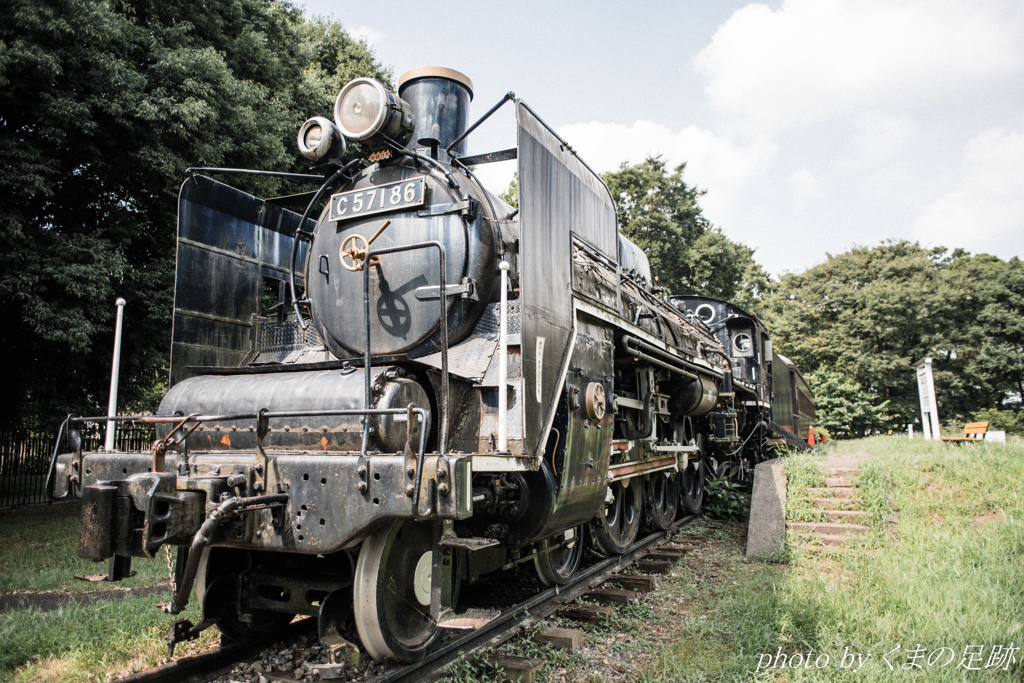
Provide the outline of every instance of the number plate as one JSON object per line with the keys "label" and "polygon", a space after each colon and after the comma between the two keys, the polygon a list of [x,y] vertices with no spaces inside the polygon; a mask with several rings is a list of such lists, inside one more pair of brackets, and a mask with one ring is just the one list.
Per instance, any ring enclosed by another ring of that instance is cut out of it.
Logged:
{"label": "number plate", "polygon": [[380,213],[400,210],[424,204],[424,177],[419,177],[370,188],[339,193],[331,196],[330,201],[329,220],[338,221]]}

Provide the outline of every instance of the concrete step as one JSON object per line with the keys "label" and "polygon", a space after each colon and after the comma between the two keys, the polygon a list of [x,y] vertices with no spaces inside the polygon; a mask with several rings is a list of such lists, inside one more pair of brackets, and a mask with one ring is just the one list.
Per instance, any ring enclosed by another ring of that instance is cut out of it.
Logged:
{"label": "concrete step", "polygon": [[847,477],[827,477],[825,481],[827,488],[848,488],[853,487],[853,482],[851,478]]}
{"label": "concrete step", "polygon": [[[798,534],[799,538],[806,541],[814,540],[825,546],[840,546],[850,538],[844,534],[822,534],[813,534],[809,535],[805,534]],[[810,545],[814,544],[806,544]]]}
{"label": "concrete step", "polygon": [[825,469],[826,476],[831,477],[846,477],[859,475],[861,471],[859,468],[839,467],[830,467]]}
{"label": "concrete step", "polygon": [[844,498],[849,499],[856,498],[856,490],[852,488],[807,488],[807,494],[813,498]]}
{"label": "concrete step", "polygon": [[845,522],[856,523],[862,520],[866,520],[868,516],[867,512],[856,510],[838,510],[833,509],[824,511],[825,515],[831,519],[838,522]]}
{"label": "concrete step", "polygon": [[860,500],[855,498],[813,498],[809,500],[815,509],[834,510],[852,510],[859,509],[860,504]]}
{"label": "concrete step", "polygon": [[869,530],[868,526],[860,524],[832,522],[788,522],[786,528],[798,533],[825,534],[834,534],[843,535],[862,534]]}

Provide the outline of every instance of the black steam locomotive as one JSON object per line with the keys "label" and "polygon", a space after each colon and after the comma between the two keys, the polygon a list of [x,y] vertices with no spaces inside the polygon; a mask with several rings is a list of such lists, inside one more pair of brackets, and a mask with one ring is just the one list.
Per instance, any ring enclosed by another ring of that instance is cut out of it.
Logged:
{"label": "black steam locomotive", "polygon": [[[110,579],[126,576],[132,557],[154,557],[162,546],[177,548],[174,597],[164,610],[177,615],[194,593],[205,615],[202,623],[176,622],[171,645],[214,623],[231,640],[264,635],[300,614],[318,615],[323,639],[341,648],[351,627],[374,659],[418,660],[442,629],[471,627],[492,617],[486,610],[459,611],[459,587],[493,571],[531,565],[544,585],[566,584],[577,571],[585,543],[606,555],[626,552],[642,524],[667,529],[679,511],[700,512],[707,468],[732,463],[741,472],[768,450],[770,388],[764,381],[763,334],[732,354],[714,325],[690,299],[671,299],[653,285],[645,253],[618,233],[615,203],[601,179],[526,104],[510,93],[473,126],[467,127],[472,84],[462,73],[427,67],[402,75],[397,96],[374,79],[358,78],[340,90],[332,120],[314,117],[299,130],[299,150],[323,172],[318,192],[263,200],[200,174],[192,171],[180,192],[170,389],[156,416],[116,418],[156,422],[158,438],[150,453],[81,452],[80,417],[65,422],[71,452],[55,455],[46,487],[51,498],[82,498],[81,556],[110,562]],[[466,139],[480,123],[506,103],[516,109],[516,147],[467,157]],[[476,181],[474,166],[513,158],[518,162],[519,207],[511,207]],[[352,142],[366,154],[345,165],[339,159]]]}

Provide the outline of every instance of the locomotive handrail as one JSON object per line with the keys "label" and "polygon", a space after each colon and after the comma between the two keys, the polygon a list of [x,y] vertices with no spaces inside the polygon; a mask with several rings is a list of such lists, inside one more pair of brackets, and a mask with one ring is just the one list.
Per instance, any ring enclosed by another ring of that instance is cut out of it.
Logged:
{"label": "locomotive handrail", "polygon": [[[281,411],[273,412],[264,410],[250,413],[211,415],[195,414],[187,416],[167,416],[149,415],[81,417],[70,415],[60,426],[48,471],[44,490],[47,500],[62,501],[71,497],[71,488],[62,496],[54,496],[56,465],[60,450],[61,440],[66,428],[71,432],[70,426],[74,423],[97,422],[109,420],[116,422],[144,422],[154,424],[193,422],[197,423],[251,419],[265,419],[303,417],[395,415],[418,415],[422,426],[416,455],[417,460],[415,486],[412,498],[413,510],[418,514],[426,440],[427,410],[411,404],[404,408],[379,408],[302,411]],[[412,419],[406,419],[406,448],[411,450],[411,437],[414,424]],[[366,441],[364,437],[362,456],[366,455]],[[76,453],[81,456],[80,443],[76,448]],[[364,433],[370,421],[364,420]]]}
{"label": "locomotive handrail", "polygon": [[55,443],[54,450],[48,470],[46,480],[44,486],[44,495],[47,500],[52,501],[61,501],[66,500],[70,497],[72,493],[70,485],[63,496],[57,497],[53,495],[53,491],[55,483],[55,478],[56,464],[59,453],[61,442],[65,428],[71,418],[70,414],[67,419],[61,423]]}
{"label": "locomotive handrail", "polygon": [[[444,150],[449,158],[458,161],[458,158],[452,155],[452,150],[465,139],[486,120],[508,101],[516,101],[515,92],[509,91],[504,95],[502,99],[458,137]],[[465,167],[465,165],[460,163],[459,165]]]}
{"label": "locomotive handrail", "polygon": [[[199,414],[185,418],[179,416],[139,415],[106,417],[108,416],[84,417],[73,416],[64,422],[98,422],[110,420],[117,422],[144,422],[154,424],[180,422],[184,419],[189,422],[208,422],[253,419],[259,418],[261,413],[257,411],[252,413],[220,414],[209,415]],[[369,408],[365,409],[346,409],[299,411],[266,411],[261,414],[268,419],[279,418],[336,416],[377,415],[396,415],[406,413],[408,408]]]}
{"label": "locomotive handrail", "polygon": [[214,167],[188,167],[185,172],[190,178],[196,172],[208,172],[232,174],[241,174],[276,177],[319,181],[323,180],[323,176],[319,175],[289,173],[283,172]]}
{"label": "locomotive handrail", "polygon": [[349,162],[323,183],[309,203],[301,218],[293,238],[289,272],[289,285],[293,308],[301,330],[307,329],[308,325],[301,313],[298,305],[310,303],[308,299],[300,300],[296,297],[295,278],[296,262],[300,240],[306,239],[311,242],[313,233],[304,230],[305,223],[315,204],[322,198],[323,194],[353,166],[363,160],[358,158]]}
{"label": "locomotive handrail", "polygon": [[[448,423],[449,378],[448,355],[448,326],[447,322],[448,302],[448,292],[446,284],[446,253],[444,245],[438,241],[423,242],[383,248],[365,253],[364,264],[373,265],[373,257],[394,253],[430,248],[439,249],[439,299],[440,313],[439,324],[441,335],[441,349],[442,379],[441,396],[438,402],[440,415],[438,451],[442,456],[446,454]],[[364,310],[365,332],[364,358],[365,392],[365,404],[369,406],[371,394],[370,369],[371,365],[370,342],[371,341],[369,279],[370,267],[364,267]],[[364,422],[361,450],[365,453],[369,435],[369,424]]]}

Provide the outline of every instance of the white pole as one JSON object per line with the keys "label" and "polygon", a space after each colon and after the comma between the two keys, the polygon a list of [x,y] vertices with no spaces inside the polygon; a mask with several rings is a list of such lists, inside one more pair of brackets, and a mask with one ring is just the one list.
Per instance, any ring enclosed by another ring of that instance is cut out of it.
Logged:
{"label": "white pole", "polygon": [[918,381],[922,421],[922,429],[925,440],[940,439],[938,416],[932,373],[932,357],[926,357],[914,363]]}
{"label": "white pole", "polygon": [[507,452],[507,282],[509,265],[508,261],[502,261],[499,266],[501,273],[500,290],[501,294],[500,301],[499,326],[498,407],[499,418],[498,433],[498,452]]}
{"label": "white pole", "polygon": [[[119,296],[116,301],[117,311],[111,379],[108,408],[108,418],[116,416],[119,369],[123,315],[123,311],[127,301]],[[107,425],[105,443],[105,451],[110,452],[114,451],[115,442],[116,422],[108,420]]]}

